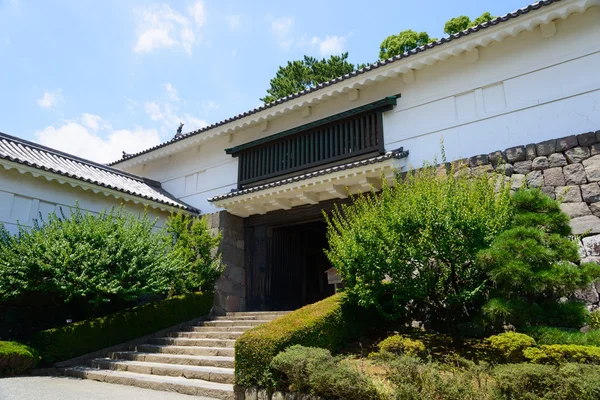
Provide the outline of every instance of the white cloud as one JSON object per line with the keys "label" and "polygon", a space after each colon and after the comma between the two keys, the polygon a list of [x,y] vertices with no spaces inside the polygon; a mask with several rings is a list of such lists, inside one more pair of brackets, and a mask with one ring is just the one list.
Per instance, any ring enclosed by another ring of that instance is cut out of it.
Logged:
{"label": "white cloud", "polygon": [[272,20],[271,25],[271,29],[273,34],[278,41],[280,46],[283,48],[289,48],[293,41],[291,37],[291,31],[294,24],[294,19],[291,17],[280,17]]}
{"label": "white cloud", "polygon": [[347,37],[343,36],[326,36],[325,39],[321,39],[318,37],[314,37],[311,41],[311,45],[318,47],[319,53],[323,57],[331,55],[337,55],[344,52],[347,39]]}
{"label": "white cloud", "polygon": [[147,115],[154,121],[160,121],[162,124],[161,131],[170,137],[175,134],[180,122],[185,124],[184,132],[188,132],[202,128],[208,125],[207,121],[193,116],[188,113],[180,113],[177,107],[169,103],[147,102],[143,105]]}
{"label": "white cloud", "polygon": [[58,102],[62,100],[62,88],[51,92],[45,91],[41,99],[37,99],[38,105],[43,108],[49,109],[55,106]]}
{"label": "white cloud", "polygon": [[170,83],[166,83],[168,84],[165,84],[165,89],[167,93],[168,98],[173,101],[179,101],[179,99],[176,88]]}
{"label": "white cloud", "polygon": [[159,120],[163,120],[164,116],[160,110],[160,106],[155,102],[147,102],[144,104],[144,108],[146,113],[150,118],[150,119],[154,121]]}
{"label": "white cloud", "polygon": [[240,28],[241,26],[241,17],[238,15],[230,15],[225,17],[228,24],[230,30],[234,31]]}
{"label": "white cloud", "polygon": [[189,8],[189,13],[193,18],[195,22],[198,26],[203,26],[206,22],[206,13],[203,1],[200,0],[196,0]]}
{"label": "white cloud", "polygon": [[35,132],[36,142],[78,156],[98,162],[105,163],[120,159],[123,151],[131,154],[156,145],[160,143],[160,138],[156,129],[144,129],[138,126],[132,130],[123,129],[113,130],[110,124],[98,116],[90,114],[83,114],[79,119],[66,121],[58,126],[49,126],[40,131]]}
{"label": "white cloud", "polygon": [[188,11],[194,23],[186,16],[172,9],[168,4],[156,5],[140,8],[135,11],[137,18],[136,24],[137,26],[136,32],[137,38],[133,51],[137,53],[149,53],[155,50],[163,48],[171,48],[180,47],[189,55],[191,55],[193,45],[197,43],[198,39],[199,33],[197,28],[202,27],[206,22],[206,15],[203,2],[198,0],[190,6]]}

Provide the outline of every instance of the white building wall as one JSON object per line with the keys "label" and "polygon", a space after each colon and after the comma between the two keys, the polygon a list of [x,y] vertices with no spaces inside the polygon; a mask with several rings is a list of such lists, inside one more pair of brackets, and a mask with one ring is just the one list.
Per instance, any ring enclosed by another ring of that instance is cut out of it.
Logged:
{"label": "white building wall", "polygon": [[[16,233],[19,225],[31,227],[34,219],[39,219],[41,213],[42,218],[47,218],[48,214],[54,212],[59,215],[61,206],[65,215],[69,216],[69,208],[74,206],[77,201],[82,211],[97,213],[106,208],[117,207],[122,204],[123,200],[97,193],[86,191],[81,188],[59,183],[55,181],[49,181],[42,177],[36,178],[28,174],[22,174],[13,169],[7,170],[0,166],[0,222],[12,233]],[[162,226],[169,213],[149,208],[148,215],[152,218],[160,218],[156,226]],[[140,214],[144,212],[144,205],[125,202],[125,206],[128,211]]]}
{"label": "white building wall", "polygon": [[218,211],[206,199],[236,188],[238,160],[225,153],[224,149],[267,136],[400,93],[397,107],[384,115],[385,146],[388,151],[402,146],[410,152],[408,163],[416,167],[440,154],[440,142],[443,138],[447,159],[451,160],[549,139],[600,129],[600,7],[592,7],[583,14],[574,14],[565,20],[555,20],[556,34],[544,39],[540,27],[478,49],[478,56],[462,54],[415,71],[415,82],[404,83],[402,76],[377,82],[361,89],[358,98],[354,100],[346,93],[311,107],[310,115],[303,116],[302,109],[270,120],[268,126],[255,125],[230,135],[206,141],[201,145],[161,159],[149,161],[145,165],[132,167],[128,171],[160,181],[166,190],[204,213]]}

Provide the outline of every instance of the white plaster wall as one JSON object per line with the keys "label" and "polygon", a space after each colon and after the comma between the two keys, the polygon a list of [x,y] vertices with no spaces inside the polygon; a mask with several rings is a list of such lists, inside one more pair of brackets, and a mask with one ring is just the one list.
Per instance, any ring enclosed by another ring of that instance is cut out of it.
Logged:
{"label": "white plaster wall", "polygon": [[557,33],[549,38],[542,38],[540,27],[479,49],[478,61],[469,62],[463,54],[415,71],[415,82],[406,84],[400,76],[375,83],[360,90],[358,99],[351,101],[347,93],[313,106],[309,116],[303,118],[301,110],[269,121],[268,129],[258,124],[231,135],[207,141],[200,146],[129,169],[134,173],[160,181],[165,189],[205,213],[217,211],[207,200],[210,196],[227,192],[237,186],[237,159],[225,154],[224,149],[267,136],[400,93],[398,105],[384,116],[385,149],[391,150],[402,146],[410,151],[408,163],[419,167],[423,161],[431,161],[440,151],[440,141],[443,137],[447,158],[451,160],[504,149],[510,147],[600,129],[600,7],[592,7],[583,14],[573,14],[566,20],[555,20]]}
{"label": "white plaster wall", "polygon": [[[60,215],[59,209],[62,208],[65,215],[69,215],[69,209],[77,202],[82,210],[89,212],[97,213],[106,208],[122,205],[122,200],[109,196],[105,196],[100,193],[95,193],[65,184],[60,184],[55,181],[49,181],[42,177],[36,178],[28,174],[22,174],[13,169],[9,170],[0,167],[0,220],[11,233],[16,233],[19,225],[32,226],[33,219],[39,219],[40,213],[44,219],[50,213],[54,212]],[[155,209],[148,209],[148,215],[152,218],[160,218],[156,226],[163,226],[168,213]],[[128,211],[140,214],[144,211],[144,205],[125,202],[125,206]]]}

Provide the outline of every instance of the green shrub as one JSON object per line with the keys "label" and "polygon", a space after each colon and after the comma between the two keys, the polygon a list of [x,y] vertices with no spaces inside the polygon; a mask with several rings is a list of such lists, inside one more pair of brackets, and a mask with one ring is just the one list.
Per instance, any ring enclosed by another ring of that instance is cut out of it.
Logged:
{"label": "green shrub", "polygon": [[425,351],[425,346],[422,341],[410,339],[397,334],[385,339],[378,343],[378,347],[380,351],[386,351],[397,355],[401,354],[405,354],[411,356],[417,356],[421,354]]}
{"label": "green shrub", "polygon": [[348,304],[342,292],[318,302],[304,307],[275,320],[247,331],[236,340],[235,347],[235,376],[237,384],[246,387],[257,385],[264,387],[271,387],[275,385],[276,381],[269,366],[276,355],[290,346],[297,344],[305,346],[325,348],[332,351],[339,348],[350,339],[358,338],[370,323],[372,313],[368,313],[361,309]]}
{"label": "green shrub", "polygon": [[589,324],[591,328],[596,330],[600,330],[600,309],[598,309],[590,313],[589,318]]}
{"label": "green shrub", "polygon": [[517,362],[524,361],[525,359],[523,352],[525,350],[536,345],[535,340],[531,337],[522,333],[510,332],[495,335],[488,338],[487,340],[492,350],[496,352],[503,360],[510,362]]}
{"label": "green shrub", "polygon": [[15,375],[28,371],[28,370],[37,366],[39,359],[39,355],[36,350],[28,346],[15,342],[6,342],[0,341],[0,376]]}
{"label": "green shrub", "polygon": [[310,375],[316,366],[333,362],[333,357],[329,350],[320,348],[310,347],[306,347],[299,345],[295,345],[278,354],[272,361],[270,367],[285,374],[290,384],[290,390],[295,392],[306,393],[310,392],[310,384],[309,379]]}
{"label": "green shrub", "polygon": [[525,357],[531,362],[543,364],[560,364],[569,362],[591,364],[600,364],[600,347],[592,346],[570,345],[562,345],[556,344],[554,345],[542,345],[537,348],[531,348],[527,349],[523,352]]}
{"label": "green shrub", "polygon": [[600,330],[593,330],[586,332],[581,332],[576,329],[564,329],[552,327],[532,327],[525,330],[526,333],[534,338],[538,344],[544,344],[548,345],[555,344],[570,344],[583,345],[600,346]]}
{"label": "green shrub", "polygon": [[448,173],[442,173],[434,166],[426,166],[398,178],[392,187],[385,186],[377,196],[365,195],[357,197],[353,203],[333,212],[331,218],[327,218],[329,248],[327,255],[333,266],[337,268],[349,293],[363,306],[375,306],[384,315],[391,318],[405,317],[417,320],[435,322],[437,327],[449,329],[455,340],[459,334],[458,324],[477,314],[484,299],[487,279],[483,270],[474,267],[477,252],[488,247],[494,237],[506,227],[511,218],[510,191],[501,177],[491,174],[471,175],[452,168]]}
{"label": "green shrub", "polygon": [[409,400],[482,400],[489,399],[489,376],[486,366],[478,366],[472,363],[464,363],[466,368],[454,368],[450,371],[442,365],[430,361],[426,362],[409,356],[401,356],[385,360],[385,365],[388,370],[388,375],[395,388],[396,399]]}
{"label": "green shrub", "polygon": [[173,237],[175,242],[170,255],[183,262],[183,266],[174,278],[171,291],[176,294],[187,293],[205,289],[212,289],[216,280],[223,271],[220,258],[214,255],[213,251],[220,243],[221,235],[214,236],[210,233],[206,219],[195,217],[181,212],[170,217],[166,222],[165,230]]}
{"label": "green shrub", "polygon": [[77,322],[61,327],[43,331],[34,336],[32,340],[33,344],[39,351],[44,363],[49,364],[69,359],[137,338],[185,321],[208,314],[212,306],[213,300],[213,293],[207,292],[177,296],[153,303],[146,304],[103,317]]}
{"label": "green shrub", "polygon": [[549,399],[556,400],[596,400],[600,394],[600,368],[596,366],[567,364],[559,368],[554,366],[529,364],[508,364],[496,366],[492,373],[495,383],[495,399],[518,400]]}
{"label": "green shrub", "polygon": [[520,189],[512,198],[515,212],[511,227],[495,237],[489,249],[481,251],[478,258],[480,267],[485,270],[495,285],[490,301],[483,309],[489,320],[497,326],[503,323],[510,323],[516,326],[527,324],[552,324],[562,326],[566,324],[582,324],[587,316],[587,312],[582,304],[574,303],[559,304],[559,300],[563,297],[568,296],[576,290],[587,286],[595,279],[600,277],[600,266],[594,263],[586,263],[579,265],[580,260],[577,244],[570,236],[569,218],[560,208],[560,204],[537,189]]}
{"label": "green shrub", "polygon": [[337,362],[331,361],[320,364],[315,364],[309,376],[309,382],[312,394],[328,398],[351,400],[358,400],[371,399],[375,400],[380,398],[378,391],[372,380],[358,369],[355,365],[349,363],[342,359]]}

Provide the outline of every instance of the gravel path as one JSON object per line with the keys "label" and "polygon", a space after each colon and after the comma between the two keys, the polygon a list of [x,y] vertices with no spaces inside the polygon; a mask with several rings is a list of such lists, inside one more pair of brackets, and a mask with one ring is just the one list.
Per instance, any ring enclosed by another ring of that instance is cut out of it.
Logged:
{"label": "gravel path", "polygon": [[175,393],[157,391],[129,386],[104,383],[94,381],[63,377],[17,377],[0,379],[0,400],[139,400],[212,400],[207,398],[191,396]]}

